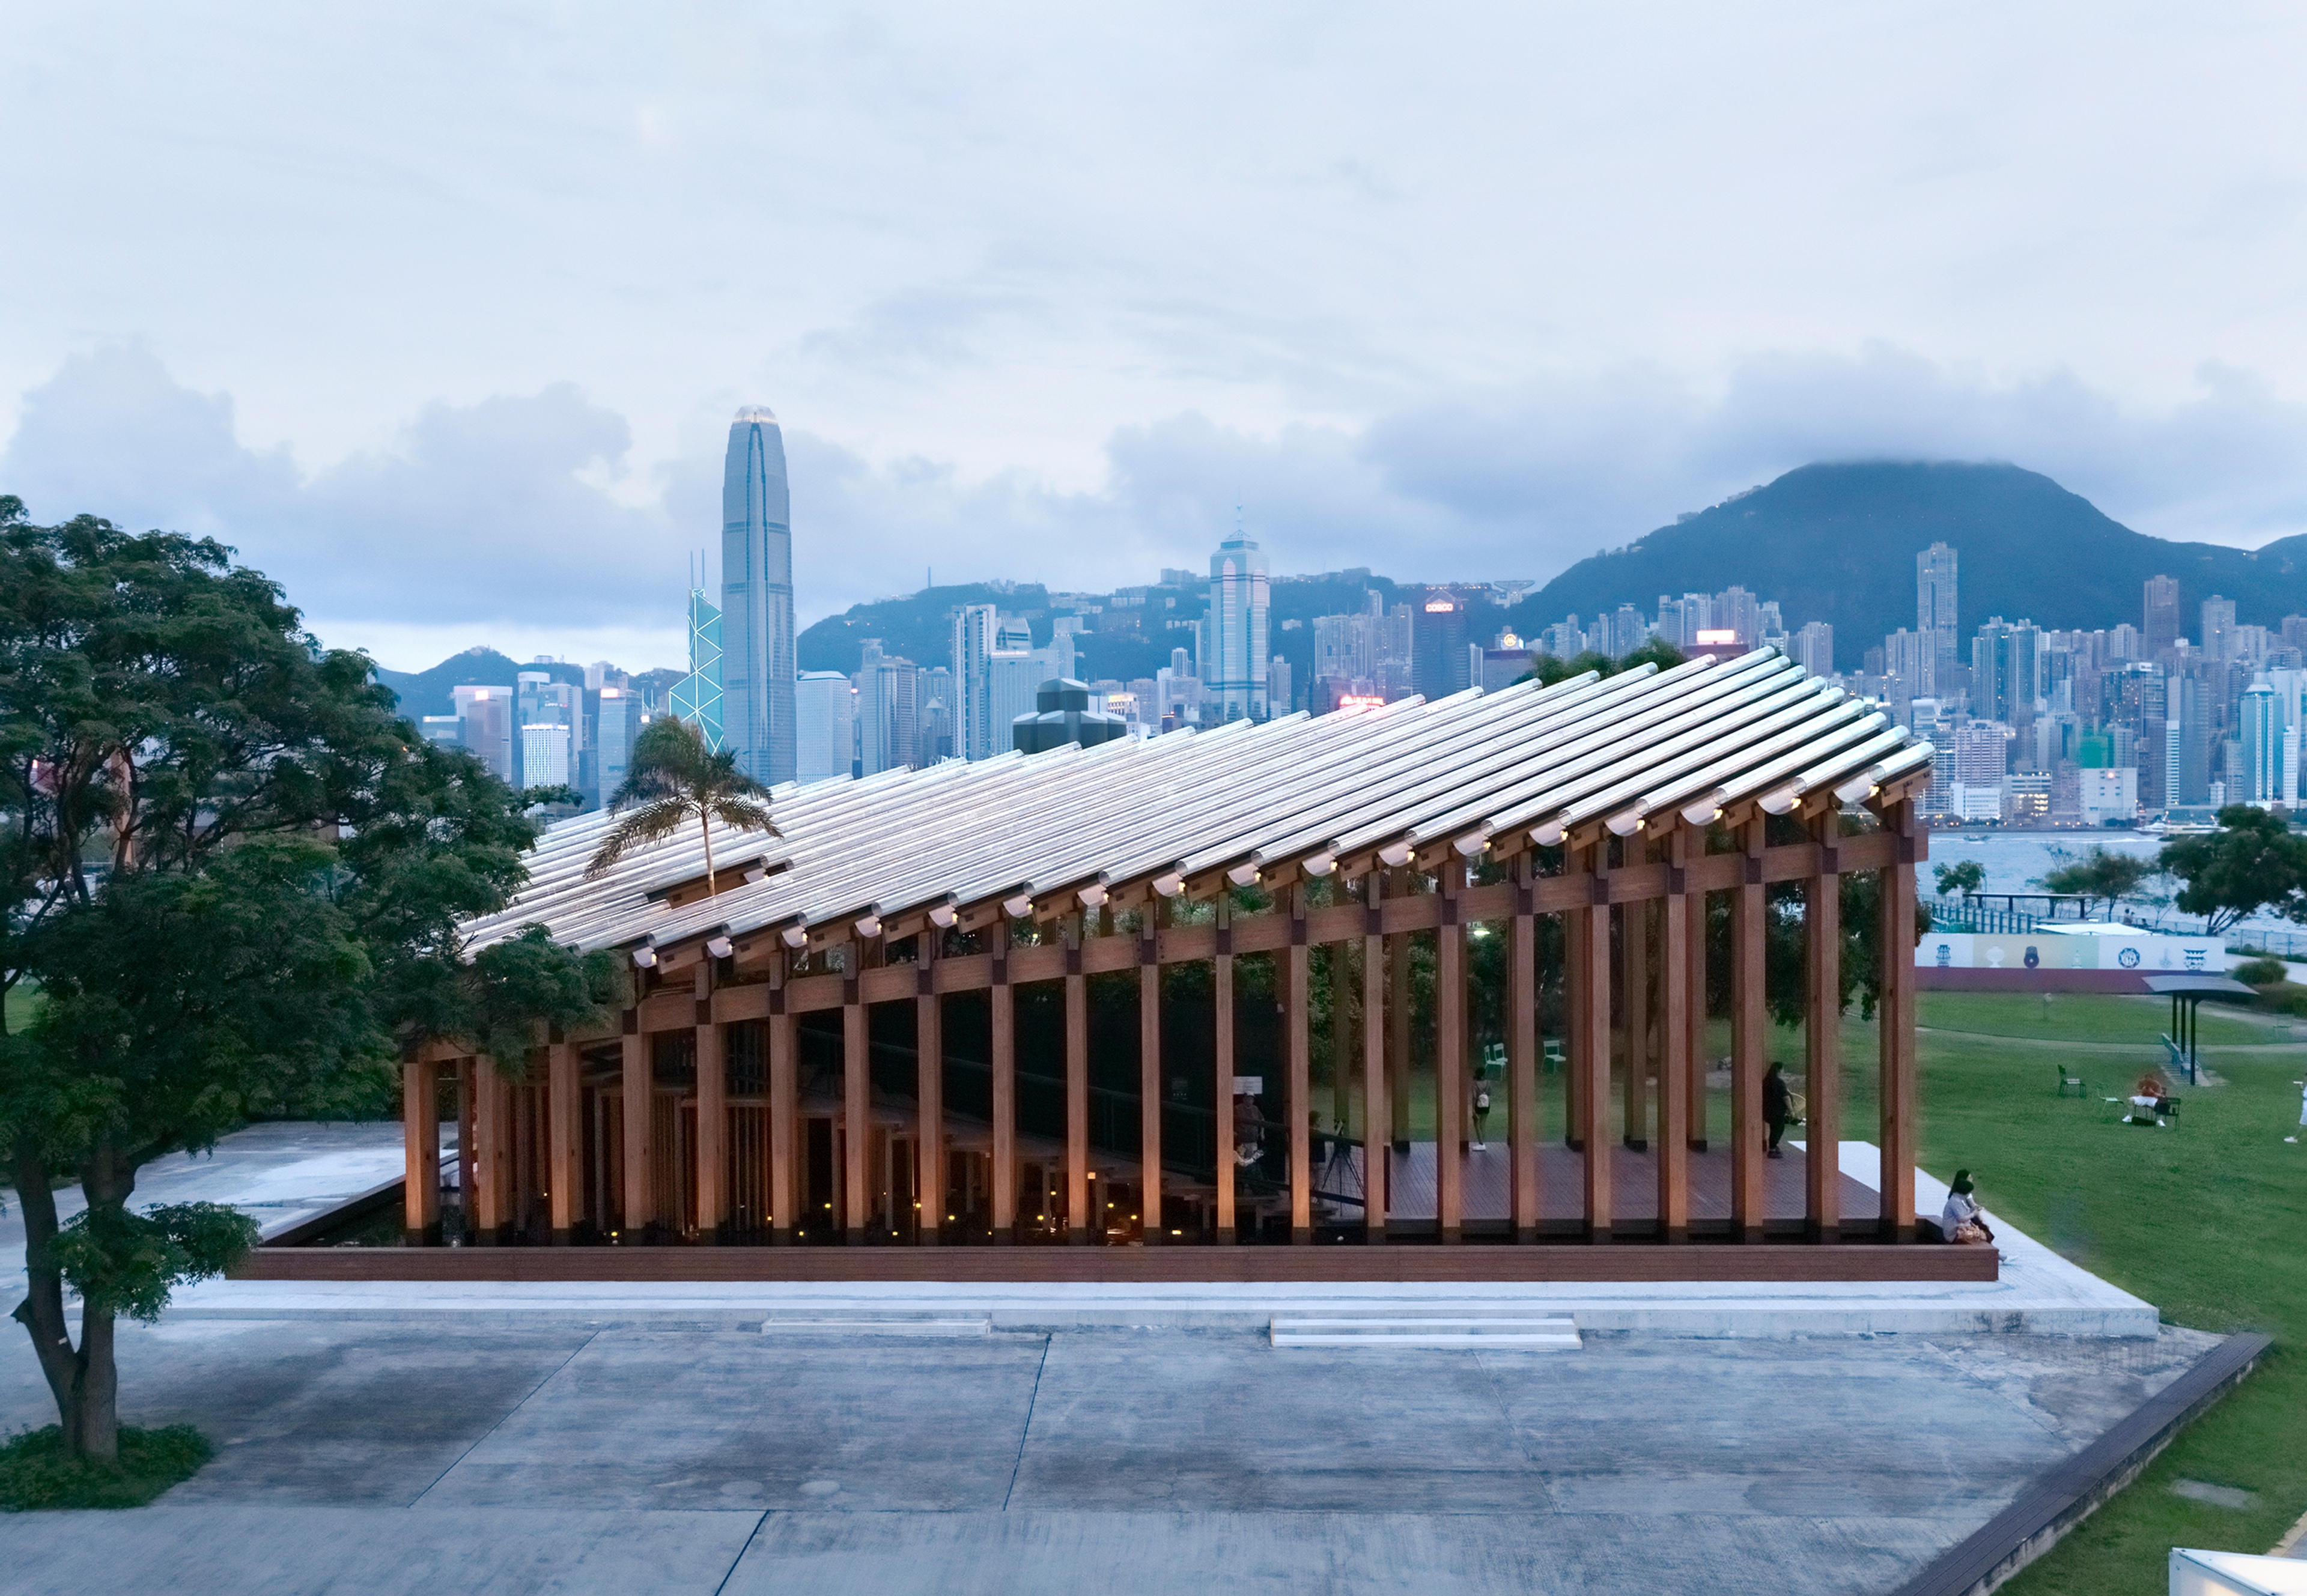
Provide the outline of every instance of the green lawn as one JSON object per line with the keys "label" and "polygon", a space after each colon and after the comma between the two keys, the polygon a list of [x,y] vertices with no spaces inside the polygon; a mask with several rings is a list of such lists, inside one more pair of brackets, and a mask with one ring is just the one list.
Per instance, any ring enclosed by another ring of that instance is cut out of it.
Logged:
{"label": "green lawn", "polygon": [[[2213,1064],[2224,1085],[2184,1091],[2184,1130],[2154,1131],[2120,1125],[2110,1104],[2052,1094],[2056,1063],[2095,1075],[2106,1072],[2105,1049],[2002,1048],[1990,1037],[1943,1029],[1921,1038],[1922,1163],[1940,1179],[1968,1165],[1990,1209],[2093,1272],[2158,1306],[2166,1322],[2214,1332],[2256,1328],[2276,1336],[2279,1352],[2161,1456],[2144,1475],[2007,1589],[2022,1596],[2164,1592],[2168,1548],[2179,1544],[2263,1554],[2307,1508],[2307,1453],[2297,1423],[2307,1404],[2307,1363],[2286,1351],[2307,1332],[2307,1144],[2294,1144],[2307,1051],[2222,1055]],[[2017,995],[1931,994],[1925,999],[1925,1024],[1959,1011],[1966,1030],[2039,1035],[2040,1000]],[[2176,1497],[2170,1486],[2183,1477],[2257,1492],[2254,1506],[2241,1513]],[[2103,1021],[2089,1009],[2138,1000],[2068,998],[2086,1034]],[[1865,1122],[1853,1118],[1844,1134],[1868,1137]]]}
{"label": "green lawn", "polygon": [[[2084,1043],[2140,1041],[2152,1045],[2169,1025],[2168,1000],[2099,994],[2047,994],[2039,996],[1998,993],[1927,992],[1918,995],[1918,1023],[1926,1029]],[[2288,1039],[2287,1031],[2220,1013],[2217,1005],[2206,1004],[2200,1015],[2199,1039],[2201,1045],[2245,1045]]]}

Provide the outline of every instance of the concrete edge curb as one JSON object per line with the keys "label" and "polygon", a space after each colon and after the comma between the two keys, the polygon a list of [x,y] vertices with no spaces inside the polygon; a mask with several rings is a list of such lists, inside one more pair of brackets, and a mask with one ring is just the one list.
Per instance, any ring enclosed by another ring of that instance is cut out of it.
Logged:
{"label": "concrete edge curb", "polygon": [[279,1231],[263,1234],[259,1248],[300,1247],[347,1221],[399,1205],[406,1178],[399,1175],[317,1214],[288,1224]]}
{"label": "concrete edge curb", "polygon": [[2113,1495],[2132,1481],[2178,1433],[2245,1377],[2273,1344],[2267,1334],[2244,1333],[2230,1336],[2090,1446],[2059,1465],[1971,1536],[1950,1549],[1900,1589],[1896,1596],[1985,1596],[2046,1552]]}

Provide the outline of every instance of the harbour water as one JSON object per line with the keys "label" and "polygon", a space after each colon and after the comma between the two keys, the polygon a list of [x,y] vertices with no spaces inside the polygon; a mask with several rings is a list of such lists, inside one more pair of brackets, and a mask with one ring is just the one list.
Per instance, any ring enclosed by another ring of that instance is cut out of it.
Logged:
{"label": "harbour water", "polygon": [[[2098,846],[2154,860],[2165,844],[2163,837],[2123,828],[2068,829],[2046,831],[1970,828],[1934,829],[1930,840],[1931,862],[1923,867],[1920,889],[1926,897],[1935,893],[1932,867],[1974,859],[1985,867],[1986,880],[1982,891],[1988,894],[2042,892],[2046,873]],[[2190,933],[2200,932],[2203,923],[2200,917],[2182,914],[2170,903],[2180,883],[2158,875],[2142,884],[2140,899],[2124,901],[2125,917]],[[2277,916],[2259,916],[2243,922],[2228,939],[2238,941],[2237,932],[2264,932],[2277,950],[2307,952],[2307,928]]]}

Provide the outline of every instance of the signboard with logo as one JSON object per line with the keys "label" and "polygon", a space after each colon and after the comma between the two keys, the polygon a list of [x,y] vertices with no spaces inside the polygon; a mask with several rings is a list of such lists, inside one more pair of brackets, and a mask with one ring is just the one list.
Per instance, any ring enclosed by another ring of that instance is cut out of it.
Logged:
{"label": "signboard with logo", "polygon": [[1956,969],[2123,971],[2148,974],[2217,973],[2225,967],[2223,945],[2218,940],[2157,935],[2131,937],[1994,934],[1932,931],[1925,936],[1916,950],[1917,966]]}

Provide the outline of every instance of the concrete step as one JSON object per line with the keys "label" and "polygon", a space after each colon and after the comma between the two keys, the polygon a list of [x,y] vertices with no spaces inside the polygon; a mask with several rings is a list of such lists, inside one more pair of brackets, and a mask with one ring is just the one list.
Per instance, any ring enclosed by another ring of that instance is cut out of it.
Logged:
{"label": "concrete step", "polygon": [[984,1338],[992,1334],[990,1315],[961,1317],[881,1317],[828,1318],[771,1317],[763,1320],[760,1331],[766,1335],[800,1335],[845,1338],[884,1336],[910,1337]]}
{"label": "concrete step", "polygon": [[1481,1349],[1536,1348],[1575,1349],[1583,1345],[1573,1318],[1560,1316],[1505,1314],[1478,1317],[1273,1317],[1269,1324],[1270,1342],[1274,1347],[1398,1347]]}

